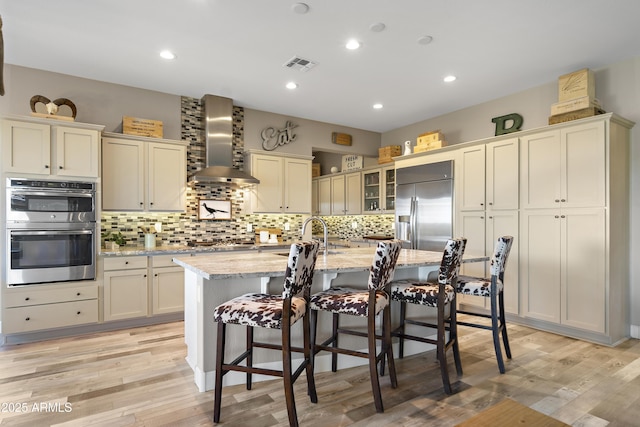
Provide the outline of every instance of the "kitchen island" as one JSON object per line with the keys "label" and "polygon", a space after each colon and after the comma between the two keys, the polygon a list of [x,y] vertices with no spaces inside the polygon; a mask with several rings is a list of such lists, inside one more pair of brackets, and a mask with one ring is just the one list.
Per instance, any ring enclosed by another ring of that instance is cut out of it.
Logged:
{"label": "kitchen island", "polygon": [[[217,330],[212,313],[216,306],[239,295],[256,292],[278,294],[282,293],[283,279],[287,263],[288,250],[278,252],[220,253],[190,257],[177,257],[172,260],[185,269],[185,307],[184,318],[187,353],[186,359],[194,372],[194,379],[200,391],[213,390],[215,369],[215,349]],[[321,251],[317,260],[312,288],[312,293],[337,285],[349,284],[358,287],[366,288],[369,270],[376,248],[341,248],[324,255]],[[399,254],[394,279],[413,278],[427,279],[428,273],[439,267],[443,252],[435,252],[403,249]],[[226,335],[228,355],[237,354],[243,351],[245,343],[245,327],[231,326]],[[254,366],[271,368],[280,366],[281,355],[277,352],[258,351],[254,355]],[[320,313],[318,324],[318,340],[329,335],[331,327],[331,316],[327,313]],[[255,339],[280,343],[280,331],[256,328]],[[224,376],[225,386],[245,382],[245,374],[231,372]],[[364,359],[341,356],[339,360],[339,369],[362,364]],[[329,370],[329,356],[317,355],[315,368],[317,372]],[[302,344],[302,321],[292,327],[292,342]],[[487,261],[487,257],[464,257],[463,262]],[[354,348],[366,346],[366,340],[360,341],[358,337],[353,337]],[[416,353],[422,347],[404,349],[406,355]],[[366,322],[356,318],[352,324],[365,327]],[[272,377],[253,376],[256,381]],[[343,325],[352,326],[349,319],[344,319]],[[392,306],[393,318],[397,312]]]}

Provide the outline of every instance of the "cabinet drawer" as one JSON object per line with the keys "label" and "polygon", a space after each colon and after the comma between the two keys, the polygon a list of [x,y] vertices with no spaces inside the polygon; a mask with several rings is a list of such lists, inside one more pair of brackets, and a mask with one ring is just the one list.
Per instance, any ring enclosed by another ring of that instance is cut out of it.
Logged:
{"label": "cabinet drawer", "polygon": [[155,255],[150,258],[150,266],[155,267],[176,267],[177,265],[172,260],[173,258],[183,256],[181,257],[188,256],[188,254],[173,254],[169,255]]}
{"label": "cabinet drawer", "polygon": [[135,269],[142,268],[147,268],[147,256],[126,256],[122,257],[104,257],[104,271],[117,270]]}
{"label": "cabinet drawer", "polygon": [[49,304],[25,307],[8,308],[3,311],[2,333],[6,334],[17,333],[63,327],[92,323],[98,323],[98,299],[93,300],[77,301],[54,304]]}
{"label": "cabinet drawer", "polygon": [[4,306],[8,308],[30,306],[42,304],[50,304],[54,303],[98,299],[98,289],[97,285],[93,285],[63,288],[58,287],[55,285],[48,285],[47,289],[38,289],[22,290],[14,292],[6,291],[4,297],[5,301]]}

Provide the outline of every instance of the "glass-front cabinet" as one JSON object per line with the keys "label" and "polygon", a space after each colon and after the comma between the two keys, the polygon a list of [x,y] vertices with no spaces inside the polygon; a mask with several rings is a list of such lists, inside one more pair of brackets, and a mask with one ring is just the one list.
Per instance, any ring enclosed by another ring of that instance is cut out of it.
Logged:
{"label": "glass-front cabinet", "polygon": [[395,208],[395,169],[392,165],[387,167],[379,168],[368,170],[362,172],[363,192],[363,213],[391,213]]}

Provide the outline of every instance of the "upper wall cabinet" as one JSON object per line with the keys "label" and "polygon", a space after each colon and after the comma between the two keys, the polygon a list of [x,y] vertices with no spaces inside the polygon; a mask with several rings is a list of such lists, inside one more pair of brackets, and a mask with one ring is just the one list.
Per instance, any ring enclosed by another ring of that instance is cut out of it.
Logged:
{"label": "upper wall cabinet", "polygon": [[181,212],[185,211],[186,181],[186,142],[106,133],[102,141],[102,188],[103,210],[124,211],[174,211]]}
{"label": "upper wall cabinet", "polygon": [[6,119],[2,121],[2,140],[3,168],[4,172],[10,172],[41,175],[77,178],[97,178],[99,174],[99,143],[102,126],[68,122],[51,124],[42,120],[30,120],[25,118],[24,122],[20,120]]}
{"label": "upper wall cabinet", "polygon": [[605,122],[600,120],[592,122],[529,135],[522,138],[522,147],[523,153],[521,166],[523,179],[521,196],[523,208],[551,208],[596,207],[605,205],[606,167]]}
{"label": "upper wall cabinet", "polygon": [[252,176],[260,180],[260,184],[255,185],[249,192],[251,212],[256,213],[294,213],[309,214],[312,210],[312,202],[311,167],[312,157],[269,154],[249,151],[248,156],[249,170]]}

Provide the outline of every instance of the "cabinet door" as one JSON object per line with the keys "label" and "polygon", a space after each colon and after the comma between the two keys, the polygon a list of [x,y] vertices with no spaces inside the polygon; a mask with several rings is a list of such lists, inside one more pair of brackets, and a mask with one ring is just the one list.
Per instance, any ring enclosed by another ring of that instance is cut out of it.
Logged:
{"label": "cabinet door", "polygon": [[573,126],[561,130],[561,140],[563,144],[562,157],[562,164],[566,170],[562,177],[563,199],[562,207],[593,207],[605,205],[606,168],[605,164],[607,157],[605,146],[605,129],[603,121]]}
{"label": "cabinet door", "polygon": [[392,213],[395,209],[395,167],[389,168],[383,168],[383,179],[384,177],[383,185],[384,193],[382,197],[384,198],[383,205],[383,209],[388,212]]}
{"label": "cabinet door", "polygon": [[173,211],[184,212],[186,203],[186,147],[181,145],[150,143],[148,146],[148,211]]}
{"label": "cabinet door", "polygon": [[318,180],[316,179],[312,179],[311,188],[311,198],[312,196],[311,205],[312,206],[311,211],[312,215],[319,215],[319,205],[318,184]]}
{"label": "cabinet door", "polygon": [[560,299],[561,303],[562,324],[595,332],[605,333],[605,310],[607,298],[606,251],[605,216],[604,208],[583,209],[564,209],[561,214],[563,251],[561,276],[562,284]]}
{"label": "cabinet door", "polygon": [[562,197],[562,163],[564,156],[561,156],[560,131],[548,131],[522,137],[521,142],[521,197],[522,208],[560,208],[560,201]]}
{"label": "cabinet door", "polygon": [[104,138],[102,144],[102,190],[103,210],[113,210],[140,211],[144,210],[145,204],[144,154],[144,148],[141,142],[131,140]]}
{"label": "cabinet door", "polygon": [[561,241],[561,221],[559,210],[541,209],[543,210],[526,210],[521,212],[520,247],[520,257],[522,261],[520,267],[522,312],[522,316],[560,324],[560,304],[561,256],[562,252]]}
{"label": "cabinet door", "polygon": [[99,141],[100,136],[99,131],[72,128],[61,126],[55,127],[56,137],[55,141],[56,151],[56,156],[55,173],[60,176],[81,177],[93,177],[97,178],[99,175]]}
{"label": "cabinet door", "polygon": [[148,315],[148,295],[147,272],[146,268],[136,270],[108,271],[104,273],[104,321],[118,320],[139,317],[143,317]]}
{"label": "cabinet door", "polygon": [[456,178],[461,180],[460,203],[460,210],[481,210],[485,209],[485,145],[478,145],[464,149],[459,153],[461,165],[461,169]]}
{"label": "cabinet door", "polygon": [[322,216],[327,216],[332,214],[331,209],[332,205],[331,184],[331,178],[321,178],[317,180],[318,186],[318,214]]}
{"label": "cabinet door", "polygon": [[152,314],[158,314],[179,312],[184,310],[184,269],[181,267],[166,267],[153,270],[153,291]]}
{"label": "cabinet door", "polygon": [[345,175],[345,210],[347,215],[358,215],[362,213],[362,186],[361,173],[357,172]]}
{"label": "cabinet door", "polygon": [[331,177],[331,215],[346,215],[346,207],[345,203],[346,195],[345,181],[346,183],[345,175],[340,175]]}
{"label": "cabinet door", "polygon": [[251,155],[251,174],[261,182],[252,191],[252,208],[253,212],[275,213],[283,211],[283,159],[275,156],[269,156]]}
{"label": "cabinet door", "polygon": [[362,173],[363,189],[362,194],[363,198],[362,213],[378,213],[382,207],[381,202],[381,169],[375,169],[377,170],[367,171]]}
{"label": "cabinet door", "polygon": [[283,186],[284,200],[284,212],[289,213],[300,213],[309,214],[311,210],[311,161],[303,159],[284,159],[284,179]]}
{"label": "cabinet door", "polygon": [[51,133],[50,126],[41,124],[4,120],[2,123],[2,148],[3,166],[5,172],[14,172],[47,175],[51,174],[51,155],[50,151],[51,141]]}
{"label": "cabinet door", "polygon": [[517,138],[494,142],[486,145],[486,197],[487,209],[498,210],[507,210],[518,209],[519,205],[519,142]]}

